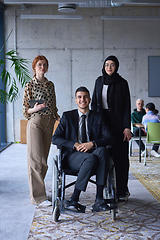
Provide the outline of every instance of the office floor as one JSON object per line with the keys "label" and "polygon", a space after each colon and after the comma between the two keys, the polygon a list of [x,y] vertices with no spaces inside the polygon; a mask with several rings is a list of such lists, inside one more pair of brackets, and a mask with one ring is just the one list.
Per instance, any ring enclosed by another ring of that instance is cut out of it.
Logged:
{"label": "office floor", "polygon": [[[131,195],[127,203],[119,203],[118,208],[117,220],[113,222],[110,213],[99,213],[93,214],[90,210],[94,200],[94,195],[95,191],[93,186],[89,186],[87,192],[81,195],[81,200],[82,204],[87,204],[86,214],[75,215],[70,213],[61,215],[58,223],[53,223],[52,212],[52,207],[45,208],[36,206],[30,204],[28,183],[27,174],[27,148],[26,144],[13,144],[0,153],[0,160],[1,164],[0,173],[0,239],[5,240],[18,240],[63,239],[114,239],[160,239],[160,232],[159,228],[160,224],[160,204],[134,176],[130,172],[129,183],[129,187]],[[50,187],[52,178],[52,160],[56,153],[56,149],[52,145],[49,157],[49,169],[46,178],[47,192],[51,191]],[[67,192],[68,196],[72,193],[71,192]]]}

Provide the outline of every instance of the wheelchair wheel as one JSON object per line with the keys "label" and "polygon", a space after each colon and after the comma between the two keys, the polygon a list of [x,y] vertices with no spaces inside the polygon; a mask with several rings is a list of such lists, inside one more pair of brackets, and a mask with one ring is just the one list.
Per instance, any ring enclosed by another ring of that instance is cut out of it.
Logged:
{"label": "wheelchair wheel", "polygon": [[58,180],[59,182],[58,175],[58,171],[57,167],[56,162],[58,162],[58,157],[56,154],[56,157],[53,161],[53,169],[52,184],[52,204],[54,209],[55,205],[55,202],[57,198],[58,187],[59,183]]}
{"label": "wheelchair wheel", "polygon": [[111,212],[112,220],[116,220],[116,209],[112,209]]}
{"label": "wheelchair wheel", "polygon": [[58,204],[57,206],[55,206],[53,213],[53,219],[56,223],[58,220],[60,215],[60,211],[59,206]]}
{"label": "wheelchair wheel", "polygon": [[112,220],[115,220],[116,218],[117,209],[116,200],[116,176],[114,164],[112,158],[110,158],[109,165],[109,172],[107,178],[106,186],[104,188],[104,198],[107,199],[108,199],[109,205],[111,209],[111,212]]}

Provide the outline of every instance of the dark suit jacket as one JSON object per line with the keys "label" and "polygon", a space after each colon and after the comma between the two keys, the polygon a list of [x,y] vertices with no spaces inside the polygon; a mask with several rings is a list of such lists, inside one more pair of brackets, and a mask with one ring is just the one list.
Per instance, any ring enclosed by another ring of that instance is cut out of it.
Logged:
{"label": "dark suit jacket", "polygon": [[[62,117],[58,126],[52,138],[52,143],[56,145],[64,148],[63,154],[62,158],[64,158],[67,154],[72,152],[74,148],[74,144],[78,141],[78,119],[79,115],[78,114],[78,110],[71,110],[73,111],[68,111],[63,113]],[[112,145],[114,142],[114,140],[110,132],[110,131],[103,120],[101,115],[97,112],[90,110],[88,118],[88,130],[90,142],[91,141],[95,140],[97,147],[100,147],[108,145]]]}

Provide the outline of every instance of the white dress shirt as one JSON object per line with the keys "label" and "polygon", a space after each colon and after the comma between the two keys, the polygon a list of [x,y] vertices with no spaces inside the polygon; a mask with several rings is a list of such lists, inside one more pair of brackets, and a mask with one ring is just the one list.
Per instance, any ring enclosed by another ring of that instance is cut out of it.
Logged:
{"label": "white dress shirt", "polygon": [[102,92],[102,108],[104,109],[108,109],[107,97],[108,85],[103,85]]}

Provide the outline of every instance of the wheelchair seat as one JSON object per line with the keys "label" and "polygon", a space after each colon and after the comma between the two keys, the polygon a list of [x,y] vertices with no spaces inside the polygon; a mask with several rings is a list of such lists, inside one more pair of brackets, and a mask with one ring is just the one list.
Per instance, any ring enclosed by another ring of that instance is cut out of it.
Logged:
{"label": "wheelchair seat", "polygon": [[[66,177],[67,175],[74,176],[78,176],[78,171],[74,171],[67,168],[62,163],[62,148],[61,148],[57,146],[59,153],[54,160],[53,164],[53,168],[52,189],[52,195],[53,215],[53,220],[57,222],[61,212],[62,214],[68,210],[65,207],[65,190],[70,187],[74,185],[77,181],[71,181],[70,183],[66,184]],[[111,208],[112,219],[115,220],[116,216],[117,207],[116,202],[116,179],[115,168],[113,162],[113,161],[110,157],[109,167],[109,171],[107,179],[106,185],[104,188],[104,197]],[[94,184],[97,182],[90,178],[89,181],[90,182]],[[91,176],[91,177],[95,175],[95,173],[94,172]]]}

